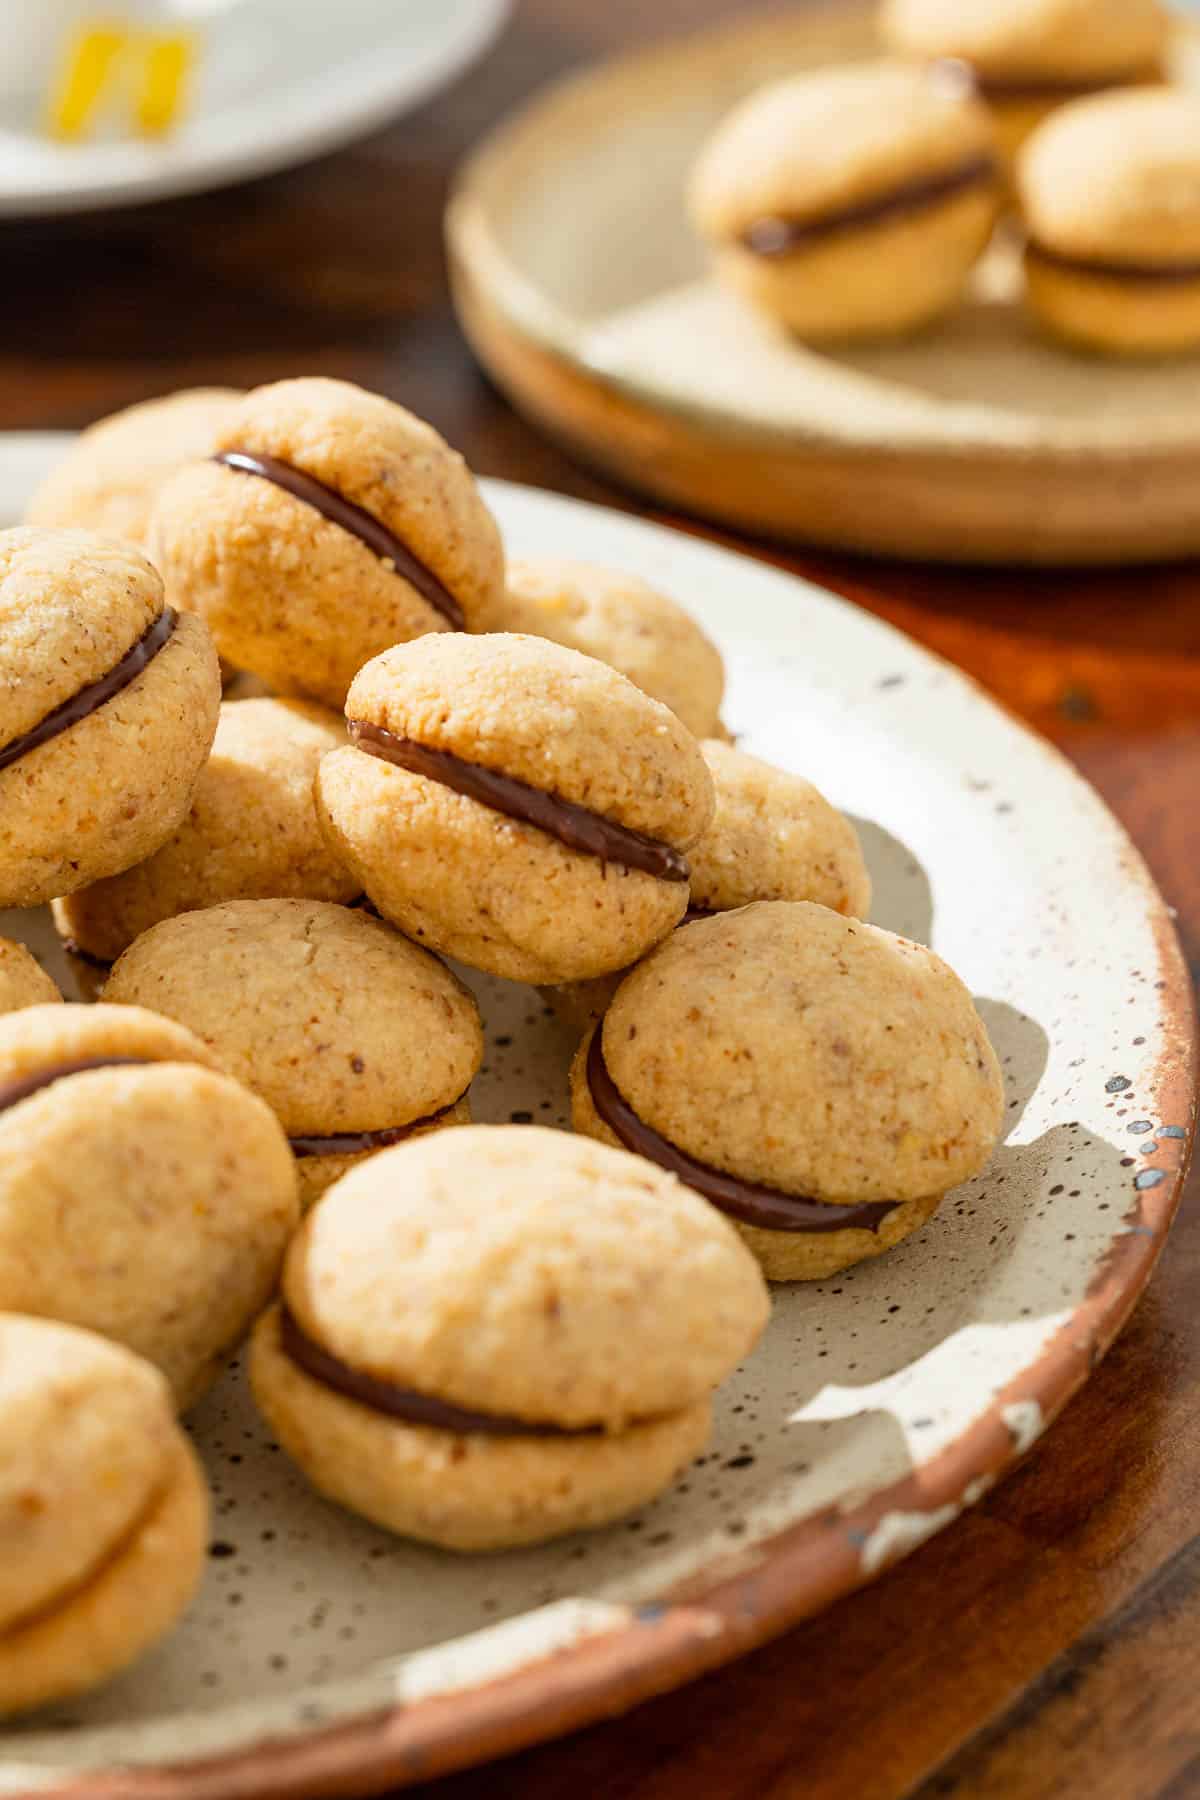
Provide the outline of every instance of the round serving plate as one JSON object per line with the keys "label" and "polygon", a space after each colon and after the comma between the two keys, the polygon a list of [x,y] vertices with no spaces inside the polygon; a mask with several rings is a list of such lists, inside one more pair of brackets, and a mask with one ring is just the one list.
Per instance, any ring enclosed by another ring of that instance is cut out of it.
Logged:
{"label": "round serving plate", "polygon": [[204,46],[194,103],[179,129],[162,143],[132,139],[65,144],[52,141],[40,127],[40,101],[12,102],[0,117],[0,217],[88,211],[194,192],[258,176],[322,154],[413,108],[452,80],[488,47],[507,17],[510,0],[341,0],[337,6],[314,0],[196,0],[180,14],[201,17]]}
{"label": "round serving plate", "polygon": [[[189,1420],[215,1487],[214,1541],[205,1585],[184,1625],[138,1667],[92,1697],[0,1736],[0,1793],[88,1794],[90,1800],[201,1800],[377,1791],[485,1759],[622,1709],[735,1656],[871,1578],[951,1521],[1032,1446],[1111,1341],[1150,1274],[1178,1198],[1192,1127],[1194,1051],[1190,989],[1165,905],[1120,827],[1067,763],[952,669],[855,607],[773,569],[635,519],[496,481],[486,493],[514,553],[570,554],[634,570],[679,597],[719,642],[730,665],[729,723],[749,749],[811,776],[857,819],[875,883],[874,919],[938,947],[971,984],[1003,1063],[1009,1099],[1004,1140],[986,1174],[949,1197],[932,1223],[892,1254],[824,1283],[777,1288],[765,1340],[718,1397],[714,1443],[670,1493],[625,1524],[532,1550],[459,1558],[389,1537],[313,1495],[259,1425],[236,1365]],[[477,1117],[565,1123],[565,1078],[572,1042],[531,989],[472,976],[488,1025],[488,1057],[474,1097]],[[62,439],[0,439],[0,518],[14,518]],[[0,915],[0,932],[25,937],[66,982],[46,913]]]}
{"label": "round serving plate", "polygon": [[[805,348],[713,283],[683,211],[686,175],[702,138],[741,95],[786,73],[877,53],[872,7],[850,0],[752,19],[602,65],[552,87],[485,140],[464,169],[447,214],[448,239],[458,314],[480,359],[523,412],[594,465],[670,504],[746,529],[874,553],[955,561],[1104,564],[1172,557],[1200,550],[1200,357],[1133,364],[1076,355],[1036,338],[1021,310],[1018,251],[1002,230],[961,309],[947,321],[908,342],[831,350]],[[1200,85],[1200,32],[1180,21],[1172,54],[1176,79]]]}

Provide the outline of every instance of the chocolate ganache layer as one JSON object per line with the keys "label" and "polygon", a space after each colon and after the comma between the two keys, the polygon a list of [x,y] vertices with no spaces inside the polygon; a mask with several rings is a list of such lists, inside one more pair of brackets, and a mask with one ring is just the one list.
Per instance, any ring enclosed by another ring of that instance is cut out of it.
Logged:
{"label": "chocolate ganache layer", "polygon": [[814,1201],[743,1180],[689,1156],[643,1121],[629,1105],[613,1081],[603,1055],[601,1024],[593,1031],[586,1062],[587,1079],[596,1111],[625,1147],[668,1170],[726,1214],[758,1229],[797,1233],[826,1233],[849,1229],[877,1230],[899,1202],[868,1202],[845,1205]]}
{"label": "chocolate ganache layer", "polygon": [[571,1428],[544,1422],[532,1422],[506,1415],[474,1412],[411,1389],[404,1388],[346,1364],[307,1335],[284,1303],[280,1310],[280,1345],[286,1356],[306,1374],[326,1386],[367,1407],[402,1422],[426,1426],[458,1434],[480,1434],[505,1437],[520,1436],[567,1438],[596,1436],[603,1429],[598,1426]]}
{"label": "chocolate ganache layer", "polygon": [[403,1141],[419,1130],[435,1125],[451,1113],[465,1096],[461,1096],[432,1113],[398,1126],[363,1131],[320,1135],[289,1135],[289,1144],[296,1158],[348,1155],[382,1149]]}
{"label": "chocolate ganache layer", "polygon": [[226,467],[267,480],[317,511],[330,522],[347,531],[393,568],[457,631],[465,628],[465,618],[460,604],[429,567],[420,561],[395,533],[372,514],[320,480],[286,462],[268,454],[235,450],[220,453],[213,459]]}
{"label": "chocolate ganache layer", "polygon": [[80,690],[45,716],[38,724],[0,748],[0,771],[92,715],[133,682],[167,643],[175,630],[179,615],[168,606],[156,618],[132,647],[108,673]]}
{"label": "chocolate ganache layer", "polygon": [[953,66],[962,68],[977,91],[987,99],[1002,102],[1043,101],[1064,102],[1106,92],[1113,88],[1160,83],[1163,79],[1162,65],[1150,65],[1092,77],[1044,76],[1014,73],[1006,75],[985,73],[972,63],[953,60]]}
{"label": "chocolate ganache layer", "polygon": [[999,173],[996,159],[983,152],[944,172],[914,179],[882,194],[814,218],[795,219],[782,215],[766,215],[750,223],[740,235],[741,247],[763,258],[780,258],[810,247],[838,234],[920,212],[971,188],[995,182]]}
{"label": "chocolate ganache layer", "polygon": [[34,1094],[68,1077],[91,1070],[110,1067],[147,1066],[157,1059],[134,1056],[97,1056],[68,1060],[42,1068],[24,1076],[0,1082],[0,1114]]}
{"label": "chocolate ganache layer", "polygon": [[691,874],[686,858],[670,845],[619,824],[559,796],[441,750],[431,748],[363,720],[349,720],[348,731],[352,742],[362,751],[434,781],[507,816],[539,828],[574,850],[669,881],[686,882]]}
{"label": "chocolate ganache layer", "polygon": [[1172,285],[1200,282],[1200,260],[1168,262],[1116,261],[1077,256],[1051,249],[1035,239],[1029,239],[1026,245],[1026,254],[1032,260],[1073,273],[1119,282]]}

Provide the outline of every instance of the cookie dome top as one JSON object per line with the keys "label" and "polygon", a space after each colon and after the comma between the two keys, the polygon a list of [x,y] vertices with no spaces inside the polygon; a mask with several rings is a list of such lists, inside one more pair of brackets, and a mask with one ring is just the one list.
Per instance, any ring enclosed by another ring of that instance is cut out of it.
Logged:
{"label": "cookie dome top", "polygon": [[34,729],[48,714],[114,670],[164,610],[163,582],[155,569],[135,549],[77,530],[52,531],[20,527],[0,532],[0,748]]}
{"label": "cookie dome top", "polygon": [[883,197],[911,182],[948,175],[974,159],[990,157],[994,140],[989,114],[963,81],[947,77],[943,71],[882,59],[808,72],[758,90],[736,107],[705,144],[693,173],[690,189],[691,214],[703,234],[719,239],[735,237],[763,218],[780,217],[796,223],[822,219],[863,202]]}
{"label": "cookie dome top", "polygon": [[6,1013],[34,1005],[59,1002],[62,998],[54,982],[24,946],[7,939],[0,938],[0,1013]]}
{"label": "cookie dome top", "polygon": [[117,1547],[157,1498],[169,1478],[175,1437],[174,1419],[167,1384],[156,1369],[124,1349],[92,1333],[50,1321],[9,1314],[0,1317],[0,1629],[6,1630],[77,1586]]}
{"label": "cookie dome top", "polygon": [[885,36],[900,52],[918,56],[957,57],[971,62],[984,76],[1076,79],[1133,73],[1153,66],[1165,51],[1169,17],[1160,0],[883,0],[881,21]]}
{"label": "cookie dome top", "polygon": [[626,977],[603,1020],[601,1043],[609,1074],[638,1117],[693,1158],[740,1177],[797,1196],[838,1203],[907,1200],[945,1191],[976,1170],[999,1130],[1003,1100],[997,1061],[967,989],[942,959],[920,945],[805,902],[765,902],[683,927]]}
{"label": "cookie dome top", "polygon": [[508,568],[504,629],[548,638],[589,655],[620,671],[644,692],[668,706],[698,738],[716,732],[724,689],[724,669],[720,652],[684,608],[640,578],[626,572],[563,558],[544,557],[511,561]]}
{"label": "cookie dome top", "polygon": [[233,902],[165,920],[138,939],[120,958],[104,991],[109,1000],[153,1008],[194,1031],[216,1063],[268,1102],[292,1134],[374,1131],[415,1121],[459,1099],[478,1070],[484,1048],[478,1009],[469,991],[437,958],[367,913],[328,903],[285,899]]}
{"label": "cookie dome top", "polygon": [[337,1184],[308,1218],[289,1251],[284,1275],[284,1299],[306,1334],[351,1367],[468,1409],[569,1426],[614,1426],[682,1408],[705,1396],[750,1348],[768,1316],[766,1292],[754,1261],[722,1217],[666,1173],[622,1151],[544,1128],[475,1126],[439,1133],[375,1156]]}
{"label": "cookie dome top", "polygon": [[683,850],[703,830],[712,810],[712,784],[696,741],[674,713],[598,660],[540,637],[498,633],[484,636],[433,635],[390,649],[366,664],[352,684],[346,705],[347,720],[369,722],[393,734],[504,774]]}
{"label": "cookie dome top", "polygon": [[1200,97],[1178,90],[1147,87],[1116,92],[1073,103],[1057,111],[1026,145],[1018,165],[1018,189],[1027,227],[1033,239],[1062,254],[1118,262],[1200,260]]}
{"label": "cookie dome top", "polygon": [[811,900],[853,917],[863,917],[870,903],[871,883],[853,825],[806,779],[777,768],[722,741],[708,740],[700,745],[714,781],[715,811],[709,826],[690,852],[692,906],[714,911],[734,909],[758,900]]}
{"label": "cookie dome top", "polygon": [[122,1058],[144,1062],[192,1062],[216,1067],[216,1058],[191,1032],[155,1012],[137,1006],[61,1004],[34,1005],[0,1019],[0,1088],[44,1070],[86,1059]]}

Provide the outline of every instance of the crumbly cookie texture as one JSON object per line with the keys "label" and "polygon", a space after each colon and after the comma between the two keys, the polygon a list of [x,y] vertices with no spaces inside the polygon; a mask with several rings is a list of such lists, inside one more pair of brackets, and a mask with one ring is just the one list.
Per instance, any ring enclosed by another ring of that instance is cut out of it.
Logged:
{"label": "crumbly cookie texture", "polygon": [[[690,924],[627,976],[599,1027],[608,1073],[638,1118],[693,1159],[749,1182],[822,1203],[901,1202],[877,1232],[758,1234],[780,1242],[791,1273],[822,1272],[887,1248],[932,1212],[939,1196],[983,1167],[995,1143],[1004,1107],[1001,1074],[982,1022],[963,983],[933,951],[809,903],[765,902]],[[571,1072],[575,1129],[613,1141],[594,1104],[586,1074],[587,1041]]]}
{"label": "crumbly cookie texture", "polygon": [[234,388],[200,388],[181,391],[137,404],[101,420],[83,432],[43,482],[26,508],[25,523],[35,526],[80,528],[147,548],[150,516],[160,487],[184,463],[211,453],[223,417],[240,393]]}
{"label": "crumbly cookie texture", "polygon": [[[625,966],[673,928],[686,909],[687,885],[568,847],[548,832],[353,747],[325,758],[317,779],[318,813],[336,851],[352,869],[380,911],[410,936],[474,966],[514,979],[545,982],[587,977]],[[712,782],[696,742],[675,715],[603,663],[556,644],[514,633],[477,637],[432,636],[387,652],[359,672],[347,701],[347,716],[511,777],[686,852],[712,815]]]}
{"label": "crumbly cookie texture", "polygon": [[[268,1314],[255,1333],[251,1380],[268,1420],[317,1486],[392,1529],[465,1550],[532,1541],[611,1518],[652,1497],[697,1450],[707,1435],[710,1391],[752,1346],[767,1319],[768,1303],[759,1272],[725,1221],[672,1178],[636,1157],[537,1127],[472,1127],[384,1152],[340,1182],[308,1217],[287,1255],[283,1300],[307,1337],[350,1368],[444,1402],[530,1424],[497,1436],[405,1423],[339,1392],[297,1366],[280,1341],[278,1314]],[[563,1427],[568,1435],[536,1436],[539,1422]]]}
{"label": "crumbly cookie texture", "polygon": [[[212,1053],[174,1022],[133,1007],[33,1007],[0,1019],[0,1087],[61,1069],[61,1077],[0,1110],[0,1308],[87,1326],[145,1356],[165,1372],[180,1408],[190,1405],[209,1384],[273,1289],[283,1249],[298,1217],[293,1161],[281,1129],[266,1105],[208,1065]],[[107,1065],[71,1071],[71,1065],[96,1060]]]}
{"label": "crumbly cookie texture", "polygon": [[[476,1001],[462,983],[433,956],[363,911],[315,901],[287,899],[234,902],[166,920],[137,940],[116,964],[105,990],[107,1001],[151,1008],[195,1032],[222,1068],[271,1106],[288,1135],[324,1135],[378,1131],[420,1122],[450,1106],[455,1124],[470,1114],[460,1103],[483,1058],[483,1033]],[[298,1163],[307,1199],[358,1158],[303,1157]]]}
{"label": "crumbly cookie texture", "polygon": [[177,1620],[199,1580],[207,1536],[207,1494],[194,1456],[174,1421],[166,1382],[149,1364],[91,1333],[47,1321],[10,1315],[0,1320],[0,1715],[9,1715],[88,1690],[137,1658]]}
{"label": "crumbly cookie texture", "polygon": [[[445,619],[399,572],[348,531],[273,483],[205,459],[183,469],[162,489],[150,530],[154,553],[179,601],[206,617],[222,655],[281,691],[305,693],[339,707],[356,670],[386,646],[447,627]],[[271,456],[315,478],[383,523],[444,584],[461,608],[469,629],[488,630],[498,617],[503,595],[503,553],[498,530],[463,460],[427,424],[389,400],[340,381],[306,377],[255,389],[229,412],[215,449]]]}
{"label": "crumbly cookie texture", "polygon": [[[773,766],[720,740],[707,740],[700,745],[713,779],[715,807],[711,822],[691,851],[690,905],[709,911],[727,911],[761,900],[810,900],[853,917],[864,917],[870,905],[871,883],[854,826],[808,780]],[[550,1000],[561,1017],[581,1030],[604,1013],[627,970],[589,982],[572,984],[550,990]]]}
{"label": "crumbly cookie texture", "polygon": [[60,1001],[62,997],[54,981],[41,967],[25,946],[7,939],[0,938],[0,1013],[13,1012],[25,1007]]}
{"label": "crumbly cookie texture", "polygon": [[[157,849],[184,817],[213,739],[220,701],[220,676],[213,644],[202,621],[182,613],[170,638],[131,683],[85,718],[0,770],[0,903],[33,906],[129,867]],[[161,577],[136,551],[80,532],[47,532],[16,528],[0,534],[0,743],[7,745],[27,734],[49,714],[115,669],[164,610]]]}
{"label": "crumbly cookie texture", "polygon": [[591,656],[619,671],[644,692],[668,706],[698,739],[718,734],[725,679],[721,653],[685,609],[636,575],[569,559],[544,557],[509,561],[503,630],[544,637]]}
{"label": "crumbly cookie texture", "polygon": [[[752,94],[721,124],[702,150],[689,185],[689,207],[695,228],[714,250],[716,271],[733,289],[793,332],[816,339],[898,334],[917,329],[953,304],[992,230],[1001,202],[1000,182],[986,171],[996,147],[991,117],[963,83],[916,65],[881,60],[797,75]],[[747,245],[745,233],[767,220],[796,225],[833,219],[922,182],[950,178],[976,164],[984,170],[965,185],[878,219],[854,221],[796,244],[782,254],[765,254]]]}
{"label": "crumbly cookie texture", "polygon": [[883,0],[880,16],[884,38],[903,56],[962,58],[983,73],[1011,79],[1044,77],[1068,81],[1115,76],[1152,68],[1164,53],[1168,34],[1168,13],[1159,0],[974,0],[967,6],[960,0]]}
{"label": "crumbly cookie texture", "polygon": [[55,902],[55,920],[62,935],[89,955],[110,963],[151,926],[181,913],[236,900],[294,897],[346,903],[360,891],[355,879],[334,855],[317,822],[312,787],[322,756],[346,742],[342,718],[310,702],[262,698],[223,702],[211,754],[197,782],[189,812],[175,833],[145,862]]}

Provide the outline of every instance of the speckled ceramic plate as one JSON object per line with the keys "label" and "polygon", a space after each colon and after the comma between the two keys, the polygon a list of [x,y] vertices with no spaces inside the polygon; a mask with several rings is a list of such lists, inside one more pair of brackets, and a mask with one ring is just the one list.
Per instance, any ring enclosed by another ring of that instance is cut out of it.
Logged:
{"label": "speckled ceramic plate", "polygon": [[[1142,363],[1078,356],[1038,339],[1024,318],[1015,246],[1001,237],[958,313],[909,341],[817,350],[800,345],[716,287],[684,214],[684,180],[703,136],[745,92],[787,73],[878,53],[874,0],[840,0],[729,20],[717,29],[605,63],[552,86],[486,139],[464,168],[447,219],[458,313],[481,359],[524,411],[597,465],[673,504],[749,529],[884,554],[982,562],[1107,563],[1193,554],[1200,550],[1200,356]],[[1181,19],[1174,38],[1174,78],[1200,87],[1200,30]]]}
{"label": "speckled ceramic plate", "polygon": [[[778,572],[644,522],[494,482],[487,489],[512,549],[589,557],[637,571],[681,598],[721,643],[732,673],[728,718],[750,748],[813,777],[859,821],[876,886],[875,920],[936,945],[971,983],[1002,1059],[1009,1091],[1006,1137],[987,1173],[952,1196],[930,1226],[891,1255],[821,1285],[779,1289],[766,1340],[719,1397],[714,1443],[670,1494],[621,1526],[534,1550],[463,1560],[391,1539],[313,1496],[260,1428],[236,1366],[191,1421],[217,1494],[211,1561],[203,1592],[184,1626],[139,1667],[93,1698],[0,1737],[0,1793],[76,1793],[122,1800],[369,1792],[489,1757],[623,1708],[734,1656],[869,1578],[951,1521],[1034,1443],[1110,1342],[1149,1275],[1175,1206],[1192,1127],[1193,1054],[1190,992],[1167,912],[1138,857],[1102,804],[1061,759],[951,669],[854,607]],[[474,978],[490,1028],[479,1115],[563,1123],[568,1042],[530,989]],[[0,503],[9,518],[57,445],[42,439],[0,441]],[[60,974],[44,915],[0,915],[0,930],[28,937]]]}

